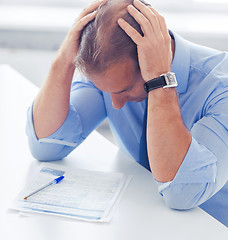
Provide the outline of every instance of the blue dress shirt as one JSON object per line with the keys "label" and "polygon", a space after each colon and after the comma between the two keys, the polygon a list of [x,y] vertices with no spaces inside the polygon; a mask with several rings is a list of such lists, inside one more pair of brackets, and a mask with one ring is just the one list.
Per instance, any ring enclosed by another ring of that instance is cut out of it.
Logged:
{"label": "blue dress shirt", "polygon": [[[175,177],[171,182],[163,183],[158,182],[158,190],[169,207],[175,209],[189,209],[199,206],[228,227],[228,54],[188,42],[174,33],[175,47],[175,53],[172,65],[172,71],[176,74],[178,85],[177,89],[183,122],[192,135],[192,140],[186,156]],[[89,80],[80,75],[72,85],[71,98],[71,103],[66,120],[58,130],[47,138],[37,139],[33,126],[32,107],[28,110],[27,132],[30,148],[34,157],[41,161],[50,161],[64,158],[86,138],[104,119],[108,117],[111,129],[121,149],[130,155],[139,163],[139,151],[140,139],[142,134],[143,118],[145,110],[145,100],[141,102],[128,102],[121,110],[113,109],[110,95],[97,89]]]}

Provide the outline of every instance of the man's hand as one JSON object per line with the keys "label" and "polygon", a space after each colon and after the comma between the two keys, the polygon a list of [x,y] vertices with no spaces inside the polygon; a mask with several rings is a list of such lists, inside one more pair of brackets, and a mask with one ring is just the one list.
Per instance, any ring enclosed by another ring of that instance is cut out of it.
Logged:
{"label": "man's hand", "polygon": [[102,4],[106,2],[108,0],[97,0],[93,2],[81,12],[79,16],[75,21],[72,27],[65,38],[61,45],[60,49],[58,50],[58,54],[57,56],[63,57],[72,63],[77,54],[79,46],[79,41],[81,33],[85,26],[96,17],[97,11],[96,9]]}
{"label": "man's hand", "polygon": [[139,24],[143,32],[144,36],[137,32],[132,26],[122,19],[123,18],[118,19],[118,24],[135,43],[137,46],[139,63],[142,76],[145,81],[148,81],[154,78],[158,77],[162,74],[170,71],[172,59],[171,43],[171,39],[168,32],[164,18],[156,11],[152,7],[144,5],[144,4],[137,0],[134,0],[134,5],[129,5],[127,9],[131,15]]}
{"label": "man's hand", "polygon": [[86,8],[82,11],[65,38],[59,50],[55,59],[52,64],[49,74],[42,88],[39,93],[34,102],[33,109],[33,118],[35,130],[37,138],[45,138],[53,133],[62,125],[66,118],[69,111],[70,94],[72,79],[74,73],[75,67],[73,63],[74,59],[78,53],[79,43],[81,32],[88,22],[94,19],[97,13],[96,9],[102,4],[106,2],[106,0],[100,0],[92,3]]}

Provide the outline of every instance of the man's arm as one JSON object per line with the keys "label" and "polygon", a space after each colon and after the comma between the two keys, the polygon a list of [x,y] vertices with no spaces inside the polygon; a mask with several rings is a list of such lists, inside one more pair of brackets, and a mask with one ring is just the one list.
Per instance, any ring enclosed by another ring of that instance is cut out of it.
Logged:
{"label": "man's arm", "polygon": [[[148,93],[148,108],[147,131],[147,142],[148,156],[151,170],[155,178],[159,182],[167,182],[173,180],[187,152],[191,142],[191,135],[183,122],[180,111],[176,89],[156,89]],[[158,77],[162,74],[170,71],[172,59],[172,52],[171,48],[172,44],[164,18],[155,11],[152,7],[146,6],[142,3],[136,0],[135,0],[133,5],[128,6],[128,11],[140,25],[145,36],[141,36],[137,31],[124,21],[118,21],[119,24],[123,29],[132,39],[137,44],[139,64],[142,76],[145,82]]]}
{"label": "man's arm", "polygon": [[189,148],[191,141],[191,134],[185,126],[182,119],[177,96],[175,88],[166,89],[160,88],[149,92],[148,97],[148,108],[147,131],[147,147],[150,166],[152,170],[153,174],[155,178],[158,182],[167,182],[173,180],[178,170],[182,163]]}
{"label": "man's arm", "polygon": [[47,79],[39,93],[34,102],[33,109],[33,118],[35,131],[38,139],[47,137],[53,133],[62,125],[65,120],[69,110],[69,102],[71,83],[74,71],[74,67],[70,60],[66,59],[65,62],[63,57],[62,59],[59,55],[54,61],[52,65]]}
{"label": "man's arm", "polygon": [[64,40],[51,67],[49,74],[42,88],[39,93],[34,102],[33,109],[33,118],[36,135],[38,139],[47,137],[53,133],[62,125],[66,118],[69,110],[70,94],[71,84],[73,75],[75,68],[73,64],[73,60],[77,54],[78,49],[78,45],[80,37],[80,32],[89,21],[93,20],[96,15],[96,10],[104,1],[95,1],[88,7],[84,9],[74,24]]}
{"label": "man's arm", "polygon": [[[203,117],[195,123],[189,132],[184,125],[182,119],[175,88],[171,89],[158,89],[151,91],[148,95],[148,115],[147,138],[147,144],[150,166],[156,180],[164,183],[158,183],[158,189],[168,206],[175,209],[189,209],[198,206],[206,201],[214,195],[227,183],[228,179],[227,173],[228,169],[228,124],[227,120],[228,116],[228,94],[227,75],[223,76],[223,82],[220,74],[220,79],[219,84],[221,88],[217,93],[211,94],[207,102],[207,107]],[[129,12],[141,26],[145,36],[142,36],[126,22],[118,22],[123,29],[132,39],[137,45],[140,68],[144,80],[147,81],[156,77],[163,73],[170,71],[170,38],[163,18],[153,9],[134,1],[134,5],[141,11],[139,12],[131,7],[128,8]],[[211,201],[220,206],[218,210],[226,223],[228,218],[224,217],[226,208],[226,194],[220,199],[216,197]],[[225,69],[226,64],[221,65],[221,69]]]}

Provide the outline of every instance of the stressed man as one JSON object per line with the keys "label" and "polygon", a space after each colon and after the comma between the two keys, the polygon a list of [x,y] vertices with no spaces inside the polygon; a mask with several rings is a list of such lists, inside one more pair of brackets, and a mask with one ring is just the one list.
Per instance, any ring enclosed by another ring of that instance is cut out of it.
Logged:
{"label": "stressed man", "polygon": [[[204,209],[228,227],[228,66],[228,54],[190,43],[167,29],[164,18],[149,5],[142,1],[133,0],[105,0],[95,2],[83,10],[64,40],[51,67],[48,77],[28,113],[27,131],[31,151],[34,157],[42,161],[50,161],[64,158],[76,147],[107,117],[114,135],[120,147],[142,165],[152,172],[160,193],[169,207],[176,209],[190,209],[200,205]],[[82,73],[72,85],[72,78],[76,67]]]}

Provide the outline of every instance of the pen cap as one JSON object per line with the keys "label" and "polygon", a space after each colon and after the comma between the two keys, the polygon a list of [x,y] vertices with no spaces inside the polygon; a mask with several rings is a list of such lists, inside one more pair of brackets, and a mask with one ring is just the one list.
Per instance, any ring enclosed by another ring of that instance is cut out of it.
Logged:
{"label": "pen cap", "polygon": [[65,176],[61,176],[55,179],[56,183],[56,184],[60,182],[64,177]]}

